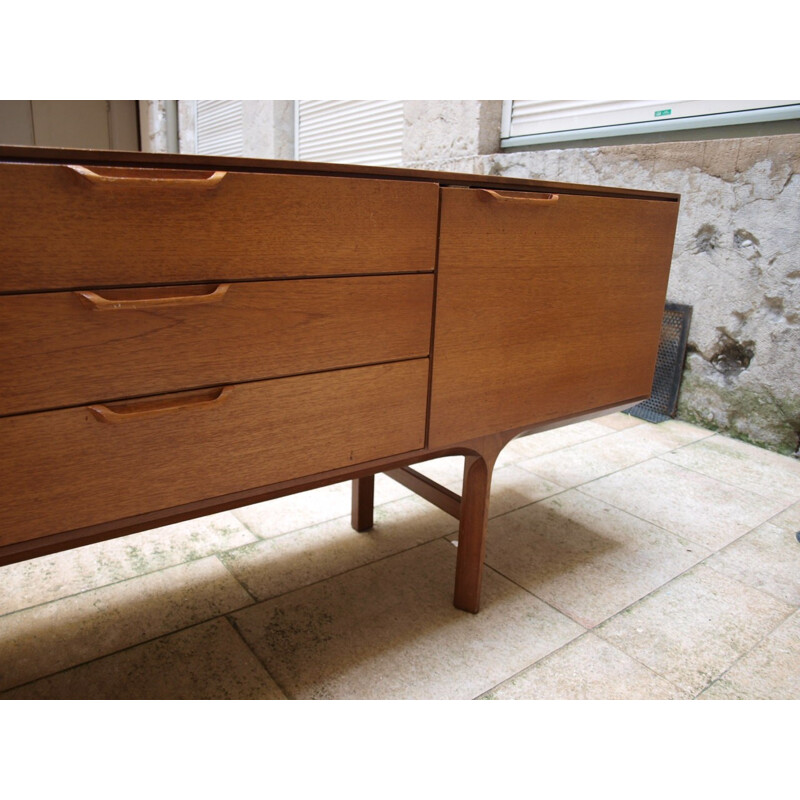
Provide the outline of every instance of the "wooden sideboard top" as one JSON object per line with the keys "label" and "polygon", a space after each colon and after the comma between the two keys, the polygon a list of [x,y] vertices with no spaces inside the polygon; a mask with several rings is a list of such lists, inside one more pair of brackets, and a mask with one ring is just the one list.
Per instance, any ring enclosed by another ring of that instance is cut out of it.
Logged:
{"label": "wooden sideboard top", "polygon": [[622,188],[461,173],[400,168],[232,157],[184,154],[134,152],[0,145],[0,161],[8,161],[65,164],[85,164],[126,167],[239,171],[321,176],[375,178],[389,180],[435,181],[444,185],[513,190],[530,190],[568,194],[587,194],[610,197],[632,197],[677,202],[681,199],[679,194]]}

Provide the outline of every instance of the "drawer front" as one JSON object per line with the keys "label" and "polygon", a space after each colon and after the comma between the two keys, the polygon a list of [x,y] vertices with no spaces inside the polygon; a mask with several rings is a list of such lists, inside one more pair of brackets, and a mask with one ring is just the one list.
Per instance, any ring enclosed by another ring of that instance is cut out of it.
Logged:
{"label": "drawer front", "polygon": [[396,275],[162,287],[148,290],[125,289],[0,296],[0,415],[166,392],[427,356],[430,344],[433,275]]}
{"label": "drawer front", "polygon": [[0,214],[5,229],[0,245],[0,292],[8,291],[301,276],[424,271],[434,269],[438,203],[437,185],[415,182],[247,173],[232,173],[0,163]]}
{"label": "drawer front", "polygon": [[424,442],[427,389],[428,359],[410,361],[218,388],[211,391],[174,394],[138,403],[100,405],[0,418],[0,451],[4,472],[0,488],[0,546],[247,489],[254,488],[421,448]]}
{"label": "drawer front", "polygon": [[503,430],[511,430],[649,396],[657,352],[678,209],[677,202],[570,195],[557,196],[451,188],[443,190],[432,375],[430,446],[438,447]]}

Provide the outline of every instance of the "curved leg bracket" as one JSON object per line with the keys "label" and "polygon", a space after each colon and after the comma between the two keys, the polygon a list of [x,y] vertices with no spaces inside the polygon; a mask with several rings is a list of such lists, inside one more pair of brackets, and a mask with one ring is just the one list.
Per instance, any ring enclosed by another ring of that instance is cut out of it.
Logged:
{"label": "curved leg bracket", "polygon": [[[387,470],[386,474],[448,513],[459,519],[459,532],[454,600],[454,605],[459,609],[473,613],[478,613],[485,555],[491,482],[495,461],[501,449],[513,437],[497,435],[474,440],[442,454],[466,454],[461,497],[407,466]],[[356,531],[368,531],[373,525],[374,479],[373,475],[353,480],[351,522]]]}

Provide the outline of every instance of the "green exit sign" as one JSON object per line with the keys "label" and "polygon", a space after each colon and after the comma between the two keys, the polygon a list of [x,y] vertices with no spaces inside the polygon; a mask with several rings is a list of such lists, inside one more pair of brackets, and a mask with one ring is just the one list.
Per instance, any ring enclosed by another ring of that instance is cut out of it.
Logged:
{"label": "green exit sign", "polygon": [[657,117],[661,117],[670,115],[672,111],[671,109],[664,109],[660,110],[656,110],[654,116]]}

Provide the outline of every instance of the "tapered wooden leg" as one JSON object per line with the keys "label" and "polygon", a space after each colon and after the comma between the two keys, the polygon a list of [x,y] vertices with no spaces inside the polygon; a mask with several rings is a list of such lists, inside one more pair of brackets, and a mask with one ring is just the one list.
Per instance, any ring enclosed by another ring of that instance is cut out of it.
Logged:
{"label": "tapered wooden leg", "polygon": [[489,497],[494,459],[487,460],[480,456],[467,456],[465,460],[457,558],[454,605],[461,610],[477,613],[479,608],[488,519]]}
{"label": "tapered wooden leg", "polygon": [[351,525],[357,531],[361,532],[369,530],[373,527],[374,489],[374,475],[353,479],[352,486]]}

